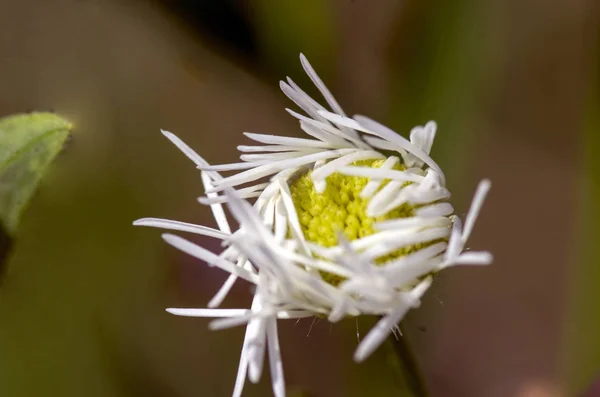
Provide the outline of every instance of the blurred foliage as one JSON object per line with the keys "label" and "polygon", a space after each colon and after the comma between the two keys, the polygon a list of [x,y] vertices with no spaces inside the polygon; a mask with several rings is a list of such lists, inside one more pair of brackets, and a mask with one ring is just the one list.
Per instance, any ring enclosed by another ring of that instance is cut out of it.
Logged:
{"label": "blurred foliage", "polygon": [[69,134],[71,126],[69,122],[51,113],[33,113],[6,117],[0,120],[0,221],[12,236],[16,231],[21,214],[51,162],[60,151]]}
{"label": "blurred foliage", "polygon": [[577,265],[574,269],[570,287],[571,296],[567,316],[569,320],[567,324],[567,343],[568,387],[572,395],[579,395],[600,377],[600,310],[598,306],[600,302],[600,291],[598,284],[600,277],[600,252],[597,245],[600,240],[600,155],[600,83],[600,34],[598,34],[588,87],[589,91],[585,109],[586,117],[581,142],[581,155],[583,159],[583,172],[580,179],[579,240],[575,243],[576,253],[575,258]]}
{"label": "blurred foliage", "polygon": [[288,1],[257,0],[251,3],[254,14],[254,25],[257,32],[258,47],[263,63],[270,70],[271,75],[278,76],[280,80],[285,76],[290,76],[302,86],[307,79],[302,71],[298,58],[298,53],[304,53],[324,81],[331,81],[332,73],[335,63],[338,41],[336,35],[337,28],[333,22],[335,18],[335,10],[331,1],[316,0]]}
{"label": "blurred foliage", "polygon": [[387,121],[398,132],[405,135],[416,125],[423,125],[430,120],[438,122],[438,132],[433,150],[436,160],[449,175],[448,180],[457,180],[469,158],[462,153],[467,153],[477,136],[472,127],[474,105],[478,99],[479,78],[484,69],[480,62],[484,39],[480,33],[482,20],[478,15],[478,3],[468,0],[446,1],[429,0],[423,1],[410,0],[404,5],[391,40],[390,59],[392,64],[391,91]]}

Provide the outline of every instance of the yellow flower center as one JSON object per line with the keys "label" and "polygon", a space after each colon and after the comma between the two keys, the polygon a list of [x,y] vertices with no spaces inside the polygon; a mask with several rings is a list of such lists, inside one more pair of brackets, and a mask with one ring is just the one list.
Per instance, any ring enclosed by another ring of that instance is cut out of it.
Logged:
{"label": "yellow flower center", "polygon": [[[366,212],[369,198],[361,198],[360,193],[369,181],[369,178],[349,176],[335,173],[326,178],[326,190],[322,193],[317,193],[309,172],[294,181],[290,188],[292,197],[304,235],[307,240],[325,247],[331,247],[337,245],[337,235],[341,231],[350,241],[376,233],[373,227],[374,222],[392,219],[409,217],[413,216],[415,207],[406,203],[379,217],[369,217]],[[423,248],[431,243],[406,246],[385,256],[376,259],[376,263],[383,264],[391,260]],[[366,160],[354,163],[353,165],[379,168],[385,160]],[[338,276],[322,272],[323,279],[335,286],[343,280]],[[400,171],[405,169],[404,165],[397,165],[393,168]],[[389,181],[384,181],[379,188],[380,190]]]}

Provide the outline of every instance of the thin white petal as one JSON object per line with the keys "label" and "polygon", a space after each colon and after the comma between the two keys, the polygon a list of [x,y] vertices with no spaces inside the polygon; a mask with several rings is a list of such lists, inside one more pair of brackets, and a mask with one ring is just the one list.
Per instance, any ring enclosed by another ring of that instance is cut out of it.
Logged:
{"label": "thin white petal", "polygon": [[341,115],[346,116],[343,110],[329,90],[327,88],[307,59],[303,54],[300,54],[301,63],[305,71],[309,77],[315,85],[319,90],[333,111]]}
{"label": "thin white petal", "polygon": [[326,121],[323,117],[318,114],[317,110],[324,109],[323,107],[311,98],[303,91],[288,77],[288,82],[280,81],[280,88],[284,94],[303,110],[312,117],[317,120]]}
{"label": "thin white petal", "polygon": [[191,160],[198,166],[207,164],[207,162],[199,155],[179,138],[174,134],[170,132],[165,130],[161,130],[162,134],[170,140],[174,144]]}
{"label": "thin white petal", "polygon": [[333,160],[329,162],[321,167],[313,171],[311,176],[313,180],[321,180],[336,172],[340,168],[357,161],[364,160],[379,159],[386,158],[381,153],[371,150],[366,151],[359,151],[341,157]]}
{"label": "thin white petal", "polygon": [[250,154],[244,154],[240,156],[241,160],[246,162],[265,161],[275,161],[284,160],[290,158],[294,158],[303,156],[309,153],[315,153],[323,151],[319,148],[310,150],[289,152],[268,153]]}
{"label": "thin white petal", "polygon": [[344,125],[352,129],[379,136],[401,147],[405,150],[414,155],[438,172],[443,182],[444,180],[444,175],[442,171],[435,161],[425,152],[398,134],[393,134],[377,132],[367,129],[355,120],[329,112],[323,111],[319,111],[319,113],[330,121],[340,125]]}
{"label": "thin white petal", "polygon": [[429,276],[409,293],[404,295],[401,303],[375,325],[361,342],[355,352],[354,359],[357,362],[361,362],[371,354],[383,341],[391,332],[392,328],[402,319],[409,309],[419,305],[419,299],[431,284],[431,279]]}
{"label": "thin white petal", "polygon": [[459,255],[463,248],[463,244],[461,239],[462,229],[462,222],[458,216],[452,216],[453,225],[452,226],[451,233],[448,244],[448,248],[445,255],[448,261],[452,262]]}
{"label": "thin white petal", "polygon": [[231,397],[241,397],[243,390],[245,382],[248,366],[249,357],[248,354],[248,343],[247,345],[248,337],[248,331],[246,330],[241,352],[240,359],[233,393]]}
{"label": "thin white petal", "polygon": [[385,338],[391,333],[392,327],[396,325],[401,320],[411,307],[408,302],[403,302],[403,304],[395,308],[372,328],[361,342],[356,350],[354,354],[354,361],[361,362],[365,360],[372,352],[378,348]]}
{"label": "thin white petal", "polygon": [[[398,288],[403,288],[408,285],[412,285],[417,280],[424,275],[426,275],[439,270],[439,268],[444,266],[444,261],[441,255],[424,260],[407,262],[401,267],[394,269],[395,271],[391,272],[388,279],[391,284]],[[441,245],[436,247],[436,252],[444,243],[437,243]],[[420,254],[418,251],[415,255]]]}
{"label": "thin white petal", "polygon": [[402,218],[376,222],[373,226],[378,230],[395,230],[409,228],[423,228],[445,226],[451,226],[451,220],[446,217],[410,217],[408,218]]}
{"label": "thin white petal", "polygon": [[275,205],[275,223],[274,228],[275,238],[278,242],[282,242],[285,238],[288,230],[288,222],[286,214],[285,206],[282,198],[280,194],[277,198]]}
{"label": "thin white petal", "polygon": [[[210,205],[210,207],[216,222],[220,230],[226,233],[231,233],[231,229],[227,220],[225,213],[221,204],[218,203]],[[201,177],[205,191],[206,192],[213,187],[212,181],[215,179],[210,176],[214,173],[201,171]],[[206,193],[208,198],[214,198],[218,196],[216,193]]]}
{"label": "thin white petal", "polygon": [[342,156],[350,152],[354,151],[354,149],[339,149],[312,154],[297,158],[284,160],[277,162],[260,166],[223,179],[217,183],[215,183],[216,187],[213,191],[218,191],[222,190],[226,187],[230,187],[256,180],[261,178],[289,168],[296,168],[321,160]]}
{"label": "thin white petal", "polygon": [[[383,181],[384,180],[370,180],[360,193],[360,197],[365,198],[373,196],[379,188]],[[389,156],[391,157],[387,158],[380,168],[383,169],[390,170],[399,162],[399,158],[394,156]]]}
{"label": "thin white petal", "polygon": [[410,154],[414,155],[438,173],[442,184],[445,184],[445,177],[441,169],[433,159],[419,148],[417,148],[404,138],[398,135],[390,141],[383,139],[365,136],[363,140],[373,147],[386,150],[394,149],[402,153],[402,151],[407,152]]}
{"label": "thin white petal", "polygon": [[[251,320],[248,325],[247,332],[249,335],[248,344],[249,366],[249,378],[251,382],[258,383],[262,374],[266,344],[266,319],[261,317],[256,317]],[[255,295],[252,306],[252,312],[260,312],[262,305],[260,295]]]}
{"label": "thin white petal", "polygon": [[394,200],[394,198],[402,194],[402,185],[406,182],[402,181],[391,181],[386,185],[378,192],[371,198],[367,205],[367,215],[374,217],[383,215],[387,213],[385,210],[389,203]]}
{"label": "thin white petal", "polygon": [[352,145],[342,137],[334,133],[329,129],[327,125],[321,125],[324,123],[321,123],[296,112],[290,109],[286,108],[285,110],[291,115],[299,120],[300,120],[300,125],[302,130],[306,132],[307,134],[325,142],[329,142],[340,145],[345,145],[345,147],[352,147]]}
{"label": "thin white petal", "polygon": [[336,171],[349,176],[365,177],[380,180],[388,179],[409,182],[419,182],[423,180],[422,176],[397,170],[388,170],[379,168],[375,168],[358,166],[346,166]]}
{"label": "thin white petal", "polygon": [[295,208],[291,195],[289,188],[285,182],[278,180],[277,183],[279,183],[280,189],[280,193],[282,198],[282,202],[286,211],[288,215],[288,224],[292,232],[294,237],[299,243],[303,253],[308,256],[311,255],[310,250],[306,244],[306,240],[300,224],[298,219],[298,215]]}
{"label": "thin white petal", "polygon": [[372,246],[363,252],[364,257],[370,260],[372,260],[392,253],[400,248],[416,244],[424,243],[435,240],[448,237],[451,230],[445,227],[440,228],[432,228],[405,234],[398,233],[397,237]]}
{"label": "thin white petal", "polygon": [[[270,183],[262,183],[240,189],[237,190],[237,194],[242,198],[246,198],[259,197],[264,189],[270,185]],[[201,204],[208,205],[219,203],[224,203],[228,200],[227,196],[221,196],[215,195],[211,198],[205,197],[199,197],[198,200]]]}
{"label": "thin white petal", "polygon": [[214,308],[220,306],[223,301],[235,283],[238,277],[234,274],[230,274],[226,281],[215,295],[209,302],[207,305],[210,308]]}
{"label": "thin white petal", "polygon": [[169,308],[165,310],[174,315],[180,316],[195,317],[223,318],[228,318],[242,316],[249,314],[251,311],[247,309],[220,309],[186,308]]}
{"label": "thin white petal", "polygon": [[204,261],[211,265],[216,266],[232,274],[236,274],[237,276],[241,277],[250,282],[255,283],[257,282],[257,276],[238,266],[193,243],[178,236],[170,234],[163,234],[162,236],[165,241],[180,250],[188,254]]}
{"label": "thin white petal", "polygon": [[454,263],[460,265],[487,265],[491,264],[493,260],[493,256],[488,252],[466,252],[461,254],[460,254]]}
{"label": "thin white petal", "polygon": [[284,249],[280,249],[282,250],[278,250],[281,255],[288,258],[293,261],[299,264],[310,267],[326,272],[341,276],[342,277],[349,277],[353,274],[349,270],[333,262],[319,260],[312,257],[295,253],[295,252]]}
{"label": "thin white petal", "polygon": [[275,397],[285,397],[285,383],[283,371],[283,366],[280,349],[278,334],[277,323],[275,319],[269,318],[267,321],[267,337],[269,360],[273,392]]}
{"label": "thin white petal", "polygon": [[489,191],[491,187],[491,182],[487,179],[483,179],[479,184],[476,191],[472,202],[471,207],[466,217],[465,223],[462,235],[462,241],[464,245],[469,237],[472,231],[475,222],[478,216],[486,196]]}
{"label": "thin white petal", "polygon": [[440,202],[442,203],[437,203],[430,205],[418,208],[415,211],[415,215],[421,217],[428,217],[447,216],[453,214],[454,210],[451,204],[447,202]]}
{"label": "thin white petal", "polygon": [[239,326],[248,324],[253,317],[250,310],[246,315],[227,318],[223,318],[211,321],[209,324],[209,330],[215,331],[222,330]]}
{"label": "thin white petal", "polygon": [[[210,199],[205,197],[200,197],[198,198],[198,202],[204,205],[209,205],[219,203],[219,204],[228,202],[228,198],[224,196],[220,196],[215,198]],[[260,196],[262,192],[258,191],[246,191],[244,192],[240,192],[240,197],[246,199],[251,198],[255,198]]]}
{"label": "thin white petal", "polygon": [[314,313],[309,311],[297,310],[293,311],[281,311],[277,313],[277,318],[280,319],[296,319],[300,318],[313,317]]}
{"label": "thin white petal", "polygon": [[433,121],[429,121],[424,127],[416,127],[411,130],[410,137],[410,141],[425,152],[425,153],[429,154],[435,138],[437,128],[437,124]]}
{"label": "thin white petal", "polygon": [[[294,112],[291,112],[292,115],[300,120],[301,127],[308,125],[315,129],[323,131],[334,136],[343,139],[339,142],[343,142],[348,146],[352,146],[366,150],[371,149],[369,145],[362,141],[354,131],[346,128],[341,129],[335,126],[333,126],[326,120],[323,122],[311,119]],[[347,145],[350,141],[351,145]]]}
{"label": "thin white petal", "polygon": [[138,226],[143,226],[175,230],[193,233],[221,239],[227,238],[230,234],[219,231],[219,230],[204,226],[172,220],[156,218],[142,218],[133,222],[133,225]]}
{"label": "thin white petal", "polygon": [[337,145],[322,141],[302,138],[279,136],[275,135],[258,134],[256,133],[244,132],[244,135],[257,142],[263,143],[271,145],[280,145],[289,146],[321,148],[329,148],[333,149],[337,148]]}
{"label": "thin white petal", "polygon": [[240,145],[236,147],[240,152],[248,153],[271,152],[309,152],[323,150],[327,148],[321,147],[310,147],[292,146],[276,145],[254,146]]}
{"label": "thin white petal", "polygon": [[203,166],[199,166],[199,170],[200,169],[207,172],[222,171],[230,171],[245,170],[272,163],[272,161],[266,160],[259,160],[261,161],[245,162],[241,162],[225,164],[209,165]]}

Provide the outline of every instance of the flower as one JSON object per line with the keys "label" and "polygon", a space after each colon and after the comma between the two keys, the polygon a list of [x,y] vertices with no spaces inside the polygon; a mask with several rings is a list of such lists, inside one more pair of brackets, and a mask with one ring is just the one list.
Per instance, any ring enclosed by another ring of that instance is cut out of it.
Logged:
{"label": "flower", "polygon": [[[239,147],[242,162],[212,166],[172,133],[162,132],[200,168],[206,195],[198,200],[212,209],[218,229],[170,220],[151,218],[140,219],[133,224],[195,233],[223,240],[224,251],[218,255],[174,234],[163,234],[164,240],[175,247],[229,273],[229,278],[204,309],[172,308],[167,311],[177,315],[216,318],[209,324],[212,330],[246,324],[246,331],[233,396],[241,395],[246,376],[253,382],[260,380],[266,349],[268,352],[274,395],[285,396],[285,388],[277,328],[277,319],[323,316],[333,323],[347,316],[378,315],[383,317],[360,343],[354,355],[355,361],[361,362],[378,347],[410,309],[419,306],[421,297],[430,286],[434,274],[452,265],[483,265],[491,263],[493,257],[487,252],[465,251],[465,247],[491,183],[487,179],[480,182],[463,226],[448,200],[450,196],[443,172],[429,155],[437,129],[434,122],[412,129],[409,140],[371,119],[359,115],[349,119],[302,54],[302,65],[333,111],[329,111],[302,91],[291,79],[281,83],[281,90],[309,116],[287,109],[300,123],[300,128],[313,138],[301,138],[245,133],[247,137],[264,145]],[[238,277],[256,286],[251,309],[218,309]],[[240,227],[232,230],[222,204],[226,206]],[[226,177],[220,175],[220,171],[242,171]],[[256,198],[252,205],[246,200]]]}

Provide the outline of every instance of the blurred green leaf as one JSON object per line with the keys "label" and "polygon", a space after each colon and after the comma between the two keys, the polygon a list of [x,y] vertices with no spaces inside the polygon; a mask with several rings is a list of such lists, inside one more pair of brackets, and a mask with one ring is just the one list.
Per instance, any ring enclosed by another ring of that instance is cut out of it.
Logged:
{"label": "blurred green leaf", "polygon": [[390,115],[387,121],[392,128],[402,134],[407,134],[412,127],[434,120],[438,123],[439,131],[432,153],[452,181],[464,176],[468,157],[461,154],[469,152],[469,145],[473,145],[473,120],[477,120],[473,110],[479,99],[481,75],[486,73],[490,66],[484,63],[485,37],[481,35],[483,21],[480,15],[481,7],[468,0],[441,2],[434,0],[419,1],[411,0],[404,5],[400,21],[396,25],[388,55],[394,72],[391,76]]}
{"label": "blurred green leaf", "polygon": [[596,52],[588,82],[590,90],[586,105],[585,131],[580,142],[584,157],[584,170],[580,184],[579,223],[577,250],[574,259],[576,266],[575,274],[570,285],[570,297],[567,327],[567,376],[569,393],[578,394],[587,389],[600,374],[600,341],[598,337],[600,330],[600,317],[598,313],[598,303],[600,299],[600,291],[597,284],[600,279],[600,257],[598,247],[600,236],[600,212],[598,204],[600,200],[600,158],[597,154],[600,150],[600,33],[596,42]]}
{"label": "blurred green leaf", "polygon": [[22,213],[52,161],[61,150],[72,126],[69,122],[51,113],[33,113],[15,115],[0,119],[0,222],[8,235],[13,236],[16,231]]}
{"label": "blurred green leaf", "polygon": [[330,75],[333,69],[337,43],[335,39],[336,28],[331,22],[335,15],[335,9],[329,2],[320,0],[284,1],[259,0],[253,4],[255,21],[261,54],[265,64],[272,68],[271,72],[280,78],[286,75],[292,76],[298,83],[302,83],[304,76],[298,58],[299,53],[304,53],[319,73],[320,77],[326,81],[331,80]]}

